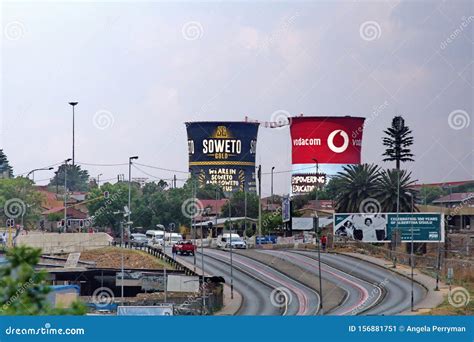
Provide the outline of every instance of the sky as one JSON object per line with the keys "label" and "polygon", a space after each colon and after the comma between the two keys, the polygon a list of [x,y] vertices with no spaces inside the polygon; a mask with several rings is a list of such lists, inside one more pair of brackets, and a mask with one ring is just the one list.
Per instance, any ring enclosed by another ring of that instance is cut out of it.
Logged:
{"label": "sky", "polygon": [[[139,155],[132,177],[146,177],[150,180],[187,177],[188,160],[185,122],[196,120],[242,120],[246,117],[264,122],[286,115],[362,116],[367,118],[362,147],[362,161],[392,168],[394,163],[383,162],[382,135],[395,115],[402,115],[413,132],[415,162],[402,164],[421,183],[474,179],[473,71],[474,13],[472,1],[381,1],[185,2],[149,1],[81,2],[55,1],[43,2],[3,1],[0,6],[1,18],[0,148],[4,149],[16,174],[23,174],[33,169],[57,164],[72,156],[72,111],[67,102],[76,101],[76,162],[89,171],[92,177],[102,173],[101,180],[115,180],[118,174],[128,174],[128,156]],[[288,193],[290,183],[291,155],[289,128],[272,129],[260,127],[256,159],[263,169],[263,195],[270,194],[270,168],[275,165],[275,193]],[[54,171],[35,172],[37,184],[46,184]]]}

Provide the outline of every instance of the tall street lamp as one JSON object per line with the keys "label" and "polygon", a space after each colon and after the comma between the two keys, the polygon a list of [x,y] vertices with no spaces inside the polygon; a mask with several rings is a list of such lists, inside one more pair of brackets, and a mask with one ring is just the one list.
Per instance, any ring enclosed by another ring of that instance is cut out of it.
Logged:
{"label": "tall street lamp", "polygon": [[98,174],[97,177],[97,185],[100,190],[100,176],[104,175],[102,174]]}
{"label": "tall street lamp", "polygon": [[136,160],[140,157],[136,156],[131,156],[133,157],[129,157],[129,169],[128,192],[128,220],[127,224],[128,228],[128,232],[130,232],[131,228],[131,172],[132,160]]}
{"label": "tall street lamp", "polygon": [[271,197],[272,205],[273,205],[274,189],[274,173],[275,167],[274,165],[271,169]]}
{"label": "tall street lamp", "polygon": [[[321,243],[319,235],[319,219],[317,211],[318,199],[319,199],[318,188],[319,183],[316,181],[315,191],[316,195],[314,224],[315,232],[315,237],[317,241],[318,261],[319,288],[320,290],[320,302],[319,311],[322,316],[323,312],[323,294],[321,270],[321,252],[320,254],[321,247],[320,245]],[[317,159],[313,158],[316,168],[316,177],[318,177],[319,171],[319,164]]]}
{"label": "tall street lamp", "polygon": [[79,103],[77,102],[69,102],[69,106],[70,104],[72,107],[73,118],[72,131],[72,165],[75,165],[75,106]]}
{"label": "tall street lamp", "polygon": [[71,161],[71,158],[68,158],[64,163],[64,232],[68,231],[67,230],[67,195],[68,191],[67,190],[67,170],[68,162]]}
{"label": "tall street lamp", "polygon": [[[414,309],[414,239],[413,222],[414,221],[410,220],[411,228],[411,248],[410,253],[411,275],[411,310],[413,313]],[[414,195],[410,192],[406,192],[405,194],[411,198],[411,212],[413,215],[414,211]]]}
{"label": "tall street lamp", "polygon": [[32,174],[32,179],[34,183],[34,172],[37,171],[41,171],[45,170],[43,171],[53,170],[53,167],[48,167],[50,168],[40,168],[34,169],[28,172],[27,176],[25,177],[29,178],[30,174]]}

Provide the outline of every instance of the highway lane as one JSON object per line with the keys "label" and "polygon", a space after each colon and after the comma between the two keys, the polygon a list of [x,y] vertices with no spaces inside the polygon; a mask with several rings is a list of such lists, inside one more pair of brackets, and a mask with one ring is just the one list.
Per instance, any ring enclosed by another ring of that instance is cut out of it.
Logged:
{"label": "highway lane", "polygon": [[[274,292],[268,300],[274,303],[279,303],[281,298],[278,294],[285,293],[288,300],[288,315],[313,315],[317,314],[319,305],[319,294],[315,291],[295,280],[285,275],[271,267],[247,257],[237,254],[233,254],[233,264],[237,267],[241,268],[250,273],[255,277],[265,282],[270,284],[275,288],[280,289],[280,292]],[[203,253],[207,256],[213,256],[230,264],[230,255],[229,251],[212,250],[208,249]]]}
{"label": "highway lane", "polygon": [[[378,286],[359,278],[323,263],[322,264],[322,279],[335,284],[346,292],[346,297],[343,303],[338,307],[324,314],[339,315],[355,315],[360,313],[377,304],[383,294],[382,289]],[[296,265],[312,274],[319,276],[319,268],[315,260],[308,256],[294,253],[289,251],[261,250],[260,253],[264,253],[274,257],[283,259]],[[325,292],[323,286],[323,295],[331,295],[327,291]]]}
{"label": "highway lane", "polygon": [[[384,289],[384,295],[379,304],[370,308],[363,313],[366,315],[395,315],[410,309],[411,303],[411,280],[387,269],[351,257],[338,254],[332,254],[322,253],[320,260],[326,264],[358,277],[362,278]],[[414,289],[414,300],[415,304],[421,301],[426,295],[426,289],[415,282]],[[305,255],[317,260],[317,256],[316,252],[304,251],[294,251],[295,254]]]}
{"label": "highway lane", "polygon": [[[247,274],[236,269],[233,270],[234,280],[234,289],[242,295],[242,305],[236,315],[259,315],[276,316],[283,314],[283,307],[272,305],[270,299],[273,293],[274,288],[256,280]],[[228,263],[214,259],[215,258],[205,257],[205,273],[223,277],[227,285],[230,285],[230,268]],[[181,259],[192,265],[194,261],[194,256],[177,256],[178,261]],[[201,254],[196,252],[196,267],[201,268]],[[167,247],[166,251],[171,257],[171,249]]]}

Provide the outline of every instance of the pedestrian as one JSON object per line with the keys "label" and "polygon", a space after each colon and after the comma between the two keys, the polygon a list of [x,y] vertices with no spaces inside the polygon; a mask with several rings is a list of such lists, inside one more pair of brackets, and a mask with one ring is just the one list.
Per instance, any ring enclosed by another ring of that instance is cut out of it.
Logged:
{"label": "pedestrian", "polygon": [[324,234],[321,238],[321,240],[322,250],[325,251],[326,249],[327,242],[327,238]]}
{"label": "pedestrian", "polygon": [[176,247],[174,244],[172,247],[172,255],[174,261],[176,259],[177,251]]}

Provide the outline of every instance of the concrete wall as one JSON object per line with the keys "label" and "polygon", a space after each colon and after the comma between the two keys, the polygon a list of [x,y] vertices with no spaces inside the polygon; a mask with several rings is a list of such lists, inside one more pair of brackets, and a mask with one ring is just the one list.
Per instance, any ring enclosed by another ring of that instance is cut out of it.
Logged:
{"label": "concrete wall", "polygon": [[44,254],[57,254],[78,252],[108,246],[113,239],[107,233],[96,233],[92,234],[88,233],[31,233],[27,235],[21,235],[17,237],[16,242],[17,245],[26,245],[28,246],[42,249]]}

